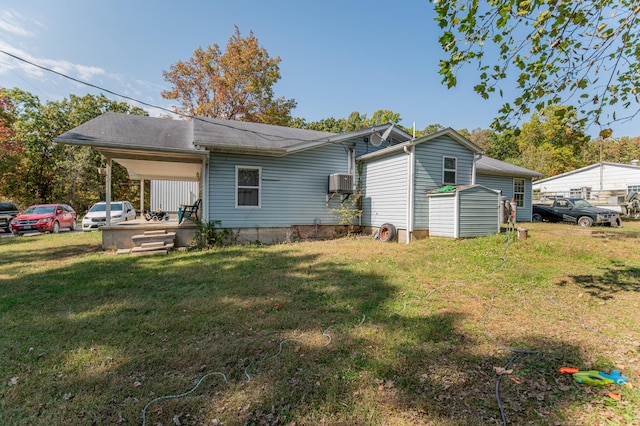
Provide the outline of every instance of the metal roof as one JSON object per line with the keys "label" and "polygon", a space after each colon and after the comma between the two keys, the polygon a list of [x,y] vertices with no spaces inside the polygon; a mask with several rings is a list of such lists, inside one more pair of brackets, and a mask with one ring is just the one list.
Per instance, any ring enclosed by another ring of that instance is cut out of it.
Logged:
{"label": "metal roof", "polygon": [[548,182],[559,178],[564,177],[571,175],[580,173],[594,168],[600,167],[601,164],[613,167],[617,167],[625,169],[631,169],[634,171],[640,170],[639,166],[633,164],[629,164],[608,162],[603,162],[601,163],[596,163],[577,169],[567,172],[536,181],[535,184],[539,184]]}

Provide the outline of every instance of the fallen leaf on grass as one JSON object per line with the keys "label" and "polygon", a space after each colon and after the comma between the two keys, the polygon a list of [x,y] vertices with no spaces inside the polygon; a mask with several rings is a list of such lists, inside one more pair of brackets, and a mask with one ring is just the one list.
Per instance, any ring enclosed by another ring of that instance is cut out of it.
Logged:
{"label": "fallen leaf on grass", "polygon": [[8,383],[9,383],[10,387],[11,386],[17,385],[19,378],[16,376],[10,379]]}
{"label": "fallen leaf on grass", "polygon": [[514,383],[518,384],[522,383],[517,379],[513,377],[510,378]]}
{"label": "fallen leaf on grass", "polygon": [[510,369],[508,370],[504,368],[500,367],[493,367],[497,375],[508,375],[512,374],[513,370],[514,369]]}
{"label": "fallen leaf on grass", "polygon": [[621,394],[619,393],[613,392],[609,392],[608,396],[615,400],[620,401],[621,399]]}
{"label": "fallen leaf on grass", "polygon": [[182,424],[180,420],[180,418],[182,415],[183,414],[173,415],[173,422],[175,426],[181,426]]}
{"label": "fallen leaf on grass", "polygon": [[138,387],[142,386],[142,383],[139,381],[135,381],[133,385],[134,387]]}

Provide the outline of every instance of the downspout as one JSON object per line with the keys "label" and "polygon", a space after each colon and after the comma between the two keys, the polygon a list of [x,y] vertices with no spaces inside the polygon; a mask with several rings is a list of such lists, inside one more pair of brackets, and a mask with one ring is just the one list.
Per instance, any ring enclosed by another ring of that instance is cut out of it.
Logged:
{"label": "downspout", "polygon": [[411,242],[411,235],[413,231],[414,203],[414,176],[415,174],[414,149],[413,145],[406,145],[404,148],[404,152],[408,155],[407,198],[407,213],[406,220],[407,226],[405,243],[408,244]]}

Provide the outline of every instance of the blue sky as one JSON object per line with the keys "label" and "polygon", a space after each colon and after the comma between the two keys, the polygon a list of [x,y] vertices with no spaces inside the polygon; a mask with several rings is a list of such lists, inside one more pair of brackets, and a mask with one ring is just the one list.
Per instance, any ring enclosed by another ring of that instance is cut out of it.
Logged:
{"label": "blue sky", "polygon": [[[276,96],[295,99],[298,104],[292,115],[314,121],[329,117],[342,118],[355,111],[371,116],[377,109],[389,109],[401,114],[403,125],[410,128],[415,121],[418,130],[435,123],[456,129],[488,128],[502,103],[500,99],[485,101],[472,91],[475,80],[471,68],[458,78],[458,87],[450,90],[440,84],[438,62],[444,55],[437,42],[439,29],[433,19],[434,13],[428,0],[383,1],[341,0],[308,1],[304,0],[252,0],[181,2],[130,0],[88,1],[0,0],[0,49],[71,76],[154,105],[170,108],[172,103],[161,98],[161,91],[170,88],[161,73],[179,60],[188,61],[196,48],[216,44],[224,48],[236,24],[244,37],[252,30],[271,57],[280,56],[281,79],[275,87]],[[99,91],[27,65],[0,53],[0,87],[18,87],[38,96],[41,101],[59,100],[73,94],[82,95]],[[633,122],[614,126],[614,137],[640,135],[640,118]],[[144,106],[153,116],[161,113]]]}

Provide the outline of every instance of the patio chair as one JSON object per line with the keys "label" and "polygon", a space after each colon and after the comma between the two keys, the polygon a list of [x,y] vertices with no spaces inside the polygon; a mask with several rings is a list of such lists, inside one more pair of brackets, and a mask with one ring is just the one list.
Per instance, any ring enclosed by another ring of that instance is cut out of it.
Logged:
{"label": "patio chair", "polygon": [[180,224],[185,218],[193,221],[198,219],[198,213],[201,203],[201,199],[199,199],[192,205],[182,205],[178,210],[178,223]]}

